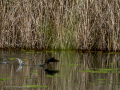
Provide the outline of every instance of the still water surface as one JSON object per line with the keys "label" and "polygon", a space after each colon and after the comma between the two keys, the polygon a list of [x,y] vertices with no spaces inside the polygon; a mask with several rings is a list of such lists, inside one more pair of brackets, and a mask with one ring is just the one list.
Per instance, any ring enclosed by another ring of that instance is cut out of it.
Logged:
{"label": "still water surface", "polygon": [[[29,51],[31,52],[25,51],[0,51],[0,90],[120,90],[120,54],[118,53],[81,53],[69,51],[59,51],[61,52],[55,51],[49,51],[39,52]],[[50,62],[49,64],[45,64],[43,68],[42,64],[46,61],[45,60],[52,57],[55,57],[60,62]],[[37,66],[40,64],[42,66]]]}

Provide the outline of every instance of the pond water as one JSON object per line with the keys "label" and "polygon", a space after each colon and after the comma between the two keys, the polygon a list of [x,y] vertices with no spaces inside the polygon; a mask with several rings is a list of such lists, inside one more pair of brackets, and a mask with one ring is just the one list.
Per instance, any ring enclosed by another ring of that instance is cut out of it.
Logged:
{"label": "pond water", "polygon": [[[95,53],[81,53],[73,51],[47,51],[39,52],[20,50],[22,51],[0,51],[0,89],[3,90],[53,90],[119,90],[120,88],[120,54],[118,53],[103,53],[99,52]],[[51,58],[51,57],[55,57],[60,62],[51,62],[48,64],[43,65],[45,66],[41,65],[44,64],[46,59]]]}

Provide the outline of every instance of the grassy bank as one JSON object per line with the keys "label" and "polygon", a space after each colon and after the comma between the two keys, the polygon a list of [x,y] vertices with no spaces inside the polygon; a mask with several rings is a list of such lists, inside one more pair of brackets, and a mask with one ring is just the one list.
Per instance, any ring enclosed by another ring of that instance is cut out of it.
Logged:
{"label": "grassy bank", "polygon": [[120,1],[118,0],[113,1],[107,0],[18,0],[2,0],[0,3],[0,48],[19,48],[40,49],[70,49],[91,50],[104,50],[115,51],[120,50],[120,30],[119,26],[120,22],[119,20],[120,16],[120,10],[119,12],[120,6]]}

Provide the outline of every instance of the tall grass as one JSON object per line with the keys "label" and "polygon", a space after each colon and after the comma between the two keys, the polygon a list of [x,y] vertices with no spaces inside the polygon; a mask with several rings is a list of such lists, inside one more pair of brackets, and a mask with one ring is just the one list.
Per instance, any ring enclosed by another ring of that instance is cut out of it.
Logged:
{"label": "tall grass", "polygon": [[119,31],[120,17],[120,1],[118,0],[111,1],[109,0],[3,0],[1,1],[0,2],[0,48],[19,48],[40,49],[70,49],[91,50],[104,50],[115,51],[120,50],[120,29]]}

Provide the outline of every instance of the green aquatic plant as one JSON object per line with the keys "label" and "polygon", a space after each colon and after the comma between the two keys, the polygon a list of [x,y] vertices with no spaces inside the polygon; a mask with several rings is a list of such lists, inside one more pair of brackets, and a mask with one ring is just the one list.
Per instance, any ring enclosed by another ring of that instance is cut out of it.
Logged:
{"label": "green aquatic plant", "polygon": [[99,71],[115,71],[117,69],[99,69]]}
{"label": "green aquatic plant", "polygon": [[55,77],[52,75],[45,75],[45,77]]}
{"label": "green aquatic plant", "polygon": [[102,54],[102,51],[99,51],[96,53],[101,54]]}
{"label": "green aquatic plant", "polygon": [[10,61],[15,60],[17,59],[15,58],[9,58]]}
{"label": "green aquatic plant", "polygon": [[0,78],[0,81],[12,80],[10,78]]}
{"label": "green aquatic plant", "polygon": [[45,88],[49,86],[45,86],[35,85],[22,85],[22,87],[31,88]]}
{"label": "green aquatic plant", "polygon": [[110,65],[114,65],[116,63],[110,63]]}
{"label": "green aquatic plant", "polygon": [[23,59],[23,61],[28,61],[28,59]]}
{"label": "green aquatic plant", "polygon": [[25,52],[27,50],[21,49],[21,52]]}
{"label": "green aquatic plant", "polygon": [[[116,69],[99,69],[95,71],[91,70],[87,70],[79,71],[78,72],[91,73],[110,73],[108,72],[112,73],[115,73]],[[116,73],[117,73],[117,72],[116,71]]]}

